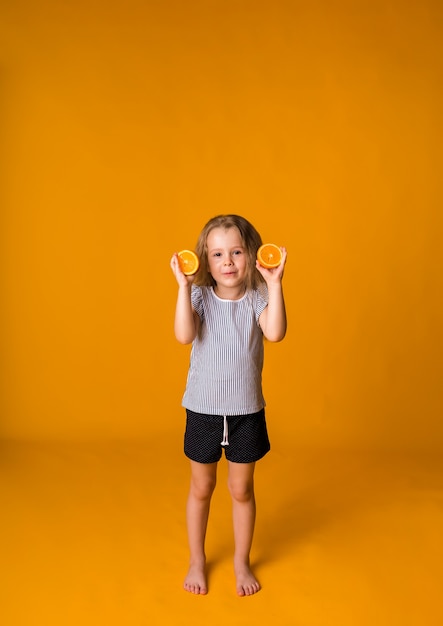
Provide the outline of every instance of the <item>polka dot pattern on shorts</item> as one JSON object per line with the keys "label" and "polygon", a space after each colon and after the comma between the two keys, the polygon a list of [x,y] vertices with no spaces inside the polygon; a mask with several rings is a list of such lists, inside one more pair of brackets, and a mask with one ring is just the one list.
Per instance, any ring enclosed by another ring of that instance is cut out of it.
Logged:
{"label": "polka dot pattern on shorts", "polygon": [[230,462],[245,463],[255,462],[264,456],[270,449],[270,444],[267,429],[264,409],[256,413],[238,416],[227,416],[228,434],[229,445],[222,446],[224,422],[224,416],[199,414],[187,409],[186,429],[184,439],[184,450],[187,457],[199,463],[214,463],[220,459],[224,448],[226,457]]}

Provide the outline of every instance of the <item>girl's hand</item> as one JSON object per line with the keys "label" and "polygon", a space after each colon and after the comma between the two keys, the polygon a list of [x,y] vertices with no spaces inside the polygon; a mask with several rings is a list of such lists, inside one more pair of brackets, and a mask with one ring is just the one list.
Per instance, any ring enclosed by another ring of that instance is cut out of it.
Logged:
{"label": "girl's hand", "polygon": [[272,268],[266,268],[262,267],[257,259],[256,262],[256,267],[259,272],[263,277],[268,285],[278,283],[282,281],[287,255],[287,251],[285,247],[281,247],[282,255],[282,260],[279,266]]}
{"label": "girl's hand", "polygon": [[179,261],[178,257],[178,253],[174,253],[171,259],[170,264],[171,268],[179,286],[185,287],[189,286],[193,283],[195,278],[195,274],[187,276],[181,270]]}

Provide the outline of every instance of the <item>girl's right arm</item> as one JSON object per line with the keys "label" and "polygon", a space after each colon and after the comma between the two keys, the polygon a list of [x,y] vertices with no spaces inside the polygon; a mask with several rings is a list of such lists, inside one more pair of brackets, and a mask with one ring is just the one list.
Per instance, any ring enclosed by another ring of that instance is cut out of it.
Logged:
{"label": "girl's right arm", "polygon": [[191,294],[192,284],[194,280],[194,276],[185,276],[180,268],[177,254],[175,253],[171,260],[171,267],[179,286],[177,298],[174,325],[174,330],[176,338],[181,344],[188,344],[192,342],[198,334],[200,323],[200,318],[193,308],[191,301]]}

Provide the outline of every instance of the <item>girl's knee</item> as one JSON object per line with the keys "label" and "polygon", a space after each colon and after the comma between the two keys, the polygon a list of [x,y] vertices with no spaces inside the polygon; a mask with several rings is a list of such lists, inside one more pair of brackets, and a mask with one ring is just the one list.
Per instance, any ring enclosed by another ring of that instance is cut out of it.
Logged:
{"label": "girl's knee", "polygon": [[245,482],[241,481],[229,481],[228,486],[232,499],[238,502],[247,502],[254,498],[254,489],[253,482],[249,481]]}
{"label": "girl's knee", "polygon": [[212,477],[205,478],[201,478],[197,479],[193,478],[191,481],[191,491],[194,497],[200,500],[211,498],[216,485],[216,479]]}

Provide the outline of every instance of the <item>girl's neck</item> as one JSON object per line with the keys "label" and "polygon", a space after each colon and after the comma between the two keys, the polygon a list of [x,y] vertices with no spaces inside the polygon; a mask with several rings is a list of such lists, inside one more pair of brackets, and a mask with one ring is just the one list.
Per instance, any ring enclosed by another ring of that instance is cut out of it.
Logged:
{"label": "girl's neck", "polygon": [[243,285],[236,287],[230,288],[222,287],[220,288],[217,284],[213,288],[215,295],[221,299],[230,300],[240,300],[245,295],[246,291],[246,287]]}

